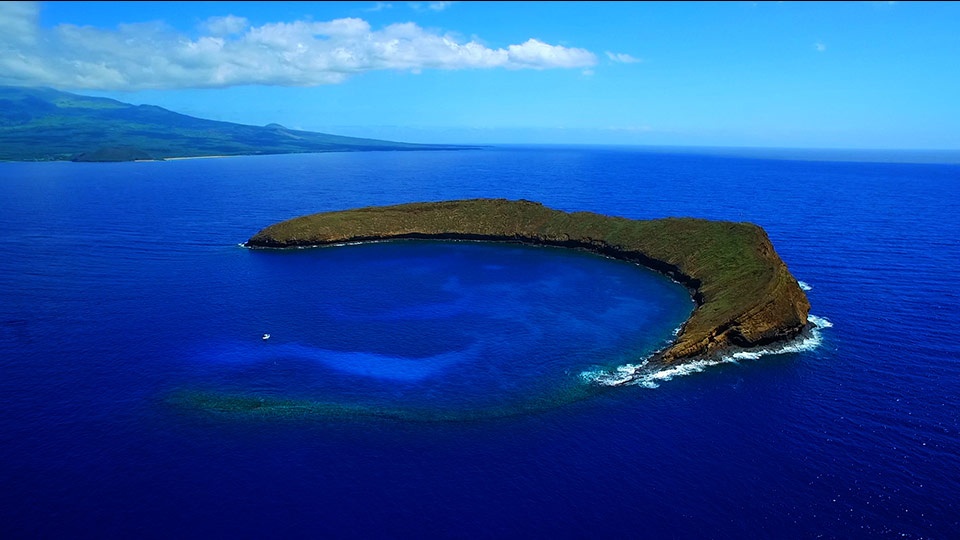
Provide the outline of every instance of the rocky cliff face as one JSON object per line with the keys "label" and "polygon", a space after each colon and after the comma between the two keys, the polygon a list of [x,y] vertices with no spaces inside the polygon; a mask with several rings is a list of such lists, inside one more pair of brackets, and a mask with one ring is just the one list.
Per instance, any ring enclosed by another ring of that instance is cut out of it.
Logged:
{"label": "rocky cliff face", "polygon": [[298,217],[267,227],[248,240],[247,246],[276,248],[331,245],[343,243],[411,238],[498,241],[576,248],[642,264],[664,274],[687,286],[697,306],[671,345],[654,356],[656,361],[673,364],[722,353],[734,347],[758,347],[794,338],[805,328],[810,307],[807,297],[776,252],[764,230],[753,224],[682,218],[640,221],[583,212],[568,213],[550,209],[534,202],[497,199],[478,199],[365,208]]}

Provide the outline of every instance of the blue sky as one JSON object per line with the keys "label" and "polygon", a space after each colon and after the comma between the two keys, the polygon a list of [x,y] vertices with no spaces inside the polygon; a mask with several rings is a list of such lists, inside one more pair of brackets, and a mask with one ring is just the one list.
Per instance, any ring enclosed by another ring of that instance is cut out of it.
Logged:
{"label": "blue sky", "polygon": [[36,3],[4,2],[0,4],[0,84],[53,87],[135,103],[151,103],[190,115],[248,124],[280,123],[291,128],[417,142],[458,143],[558,143],[835,148],[960,149],[960,2],[788,2],[672,3],[638,2],[64,2]]}

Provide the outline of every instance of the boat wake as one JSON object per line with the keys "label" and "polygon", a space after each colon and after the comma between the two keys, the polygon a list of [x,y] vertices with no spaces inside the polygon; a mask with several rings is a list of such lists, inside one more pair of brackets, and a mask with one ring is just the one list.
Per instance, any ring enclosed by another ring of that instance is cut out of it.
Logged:
{"label": "boat wake", "polygon": [[738,363],[742,360],[755,360],[767,355],[804,352],[818,348],[824,342],[820,330],[834,326],[825,318],[810,315],[808,318],[809,326],[801,335],[787,343],[777,346],[737,351],[718,358],[694,361],[675,366],[649,366],[649,359],[636,364],[624,364],[612,370],[601,369],[585,371],[580,374],[581,379],[588,383],[603,386],[641,386],[647,388],[656,388],[663,382],[678,377],[701,372],[712,366],[731,363]]}

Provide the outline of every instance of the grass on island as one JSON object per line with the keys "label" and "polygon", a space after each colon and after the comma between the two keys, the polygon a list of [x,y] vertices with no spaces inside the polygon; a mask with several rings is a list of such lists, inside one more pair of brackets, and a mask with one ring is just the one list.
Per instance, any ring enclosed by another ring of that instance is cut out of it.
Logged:
{"label": "grass on island", "polygon": [[568,213],[548,208],[536,202],[497,199],[478,199],[364,208],[302,216],[267,227],[247,241],[250,246],[285,247],[403,238],[468,239],[517,242],[578,248],[644,264],[679,281],[691,289],[698,306],[672,346],[661,357],[667,362],[707,354],[725,347],[758,345],[797,335],[806,323],[809,304],[799,285],[776,254],[765,232],[755,224],[687,218],[635,220],[586,212]]}

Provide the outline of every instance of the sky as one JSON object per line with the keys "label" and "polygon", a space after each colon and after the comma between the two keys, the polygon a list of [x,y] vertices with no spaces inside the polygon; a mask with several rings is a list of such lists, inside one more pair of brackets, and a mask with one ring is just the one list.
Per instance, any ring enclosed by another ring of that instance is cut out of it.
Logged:
{"label": "sky", "polygon": [[960,2],[280,2],[0,2],[0,85],[43,86],[132,103],[157,105],[192,116],[253,125],[276,123],[292,128],[354,136],[431,143],[596,144],[810,148],[960,149]]}

